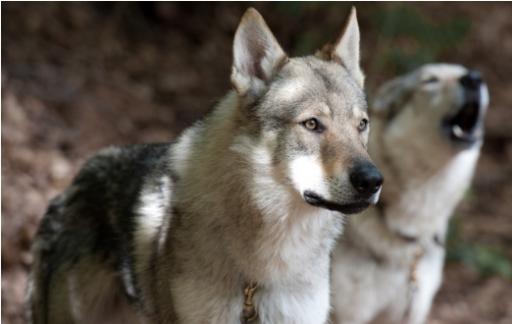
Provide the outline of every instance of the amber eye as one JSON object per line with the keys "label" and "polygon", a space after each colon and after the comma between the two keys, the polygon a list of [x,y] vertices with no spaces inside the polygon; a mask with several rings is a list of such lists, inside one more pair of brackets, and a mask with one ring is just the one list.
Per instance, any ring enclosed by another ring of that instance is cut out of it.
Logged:
{"label": "amber eye", "polygon": [[324,128],[322,124],[315,118],[311,118],[301,123],[307,129],[311,131],[320,133],[323,132]]}
{"label": "amber eye", "polygon": [[360,132],[362,132],[366,130],[368,126],[369,121],[367,120],[369,119],[363,118],[360,122],[358,126],[359,133]]}
{"label": "amber eye", "polygon": [[312,130],[316,130],[318,126],[317,120],[313,118],[311,119],[309,119],[304,122],[304,125],[307,129]]}

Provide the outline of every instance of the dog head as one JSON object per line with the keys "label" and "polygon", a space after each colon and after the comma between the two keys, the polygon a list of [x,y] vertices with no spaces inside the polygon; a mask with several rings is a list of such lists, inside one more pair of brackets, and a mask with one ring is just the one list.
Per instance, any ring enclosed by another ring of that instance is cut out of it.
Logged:
{"label": "dog head", "polygon": [[351,12],[345,28],[335,45],[327,47],[315,56],[288,58],[260,15],[253,9],[249,9],[244,15],[236,33],[234,43],[234,60],[231,79],[239,100],[242,113],[241,124],[252,139],[253,151],[258,152],[252,162],[271,173],[281,186],[310,205],[338,211],[346,214],[359,212],[377,201],[383,178],[370,159],[366,151],[369,129],[366,100],[363,90],[364,77],[359,65],[359,31],[355,9]]}
{"label": "dog head", "polygon": [[411,172],[416,172],[412,169],[419,169],[435,171],[460,151],[480,146],[483,138],[483,122],[488,103],[488,93],[486,85],[478,72],[458,65],[444,64],[430,64],[422,67],[406,75],[388,82],[379,89],[371,108],[374,125],[377,129],[373,134],[376,138],[373,145],[383,145],[383,153]]}

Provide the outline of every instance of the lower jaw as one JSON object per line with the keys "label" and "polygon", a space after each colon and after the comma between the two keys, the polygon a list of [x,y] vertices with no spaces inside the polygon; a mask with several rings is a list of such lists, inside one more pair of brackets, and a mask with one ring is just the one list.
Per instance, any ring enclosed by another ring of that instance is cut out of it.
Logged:
{"label": "lower jaw", "polygon": [[354,214],[359,213],[363,211],[369,207],[370,203],[366,202],[359,202],[361,203],[356,203],[341,205],[336,204],[332,203],[314,204],[313,206],[321,208],[339,212],[343,214]]}
{"label": "lower jaw", "polygon": [[326,200],[314,193],[310,192],[305,192],[304,195],[305,202],[313,206],[339,212],[345,214],[353,214],[361,212],[370,206],[370,201],[359,201],[354,203],[344,204],[340,204]]}

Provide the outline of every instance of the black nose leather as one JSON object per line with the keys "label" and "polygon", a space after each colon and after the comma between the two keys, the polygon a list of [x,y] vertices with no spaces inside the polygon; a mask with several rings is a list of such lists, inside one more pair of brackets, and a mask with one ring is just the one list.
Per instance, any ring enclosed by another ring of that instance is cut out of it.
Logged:
{"label": "black nose leather", "polygon": [[462,76],[459,80],[460,84],[467,89],[476,90],[479,88],[482,83],[482,79],[481,75],[478,71],[474,70],[470,70],[466,75]]}
{"label": "black nose leather", "polygon": [[369,197],[377,192],[380,188],[383,182],[383,178],[379,170],[371,163],[366,161],[356,163],[352,168],[350,172],[350,180],[353,186],[358,193],[366,197]]}

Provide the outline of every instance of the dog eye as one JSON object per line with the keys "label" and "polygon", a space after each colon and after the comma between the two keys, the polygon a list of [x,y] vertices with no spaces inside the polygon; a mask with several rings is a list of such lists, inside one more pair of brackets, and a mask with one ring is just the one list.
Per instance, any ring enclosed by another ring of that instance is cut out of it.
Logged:
{"label": "dog eye", "polygon": [[324,128],[322,124],[315,118],[310,118],[302,123],[305,128],[311,131],[317,132],[319,133],[323,132]]}
{"label": "dog eye", "polygon": [[423,80],[423,82],[424,84],[435,83],[439,81],[440,80],[436,77],[434,76],[430,76],[432,77],[429,77]]}
{"label": "dog eye", "polygon": [[359,133],[360,132],[362,132],[366,130],[368,126],[369,121],[367,120],[369,119],[363,118],[360,122],[358,126]]}

